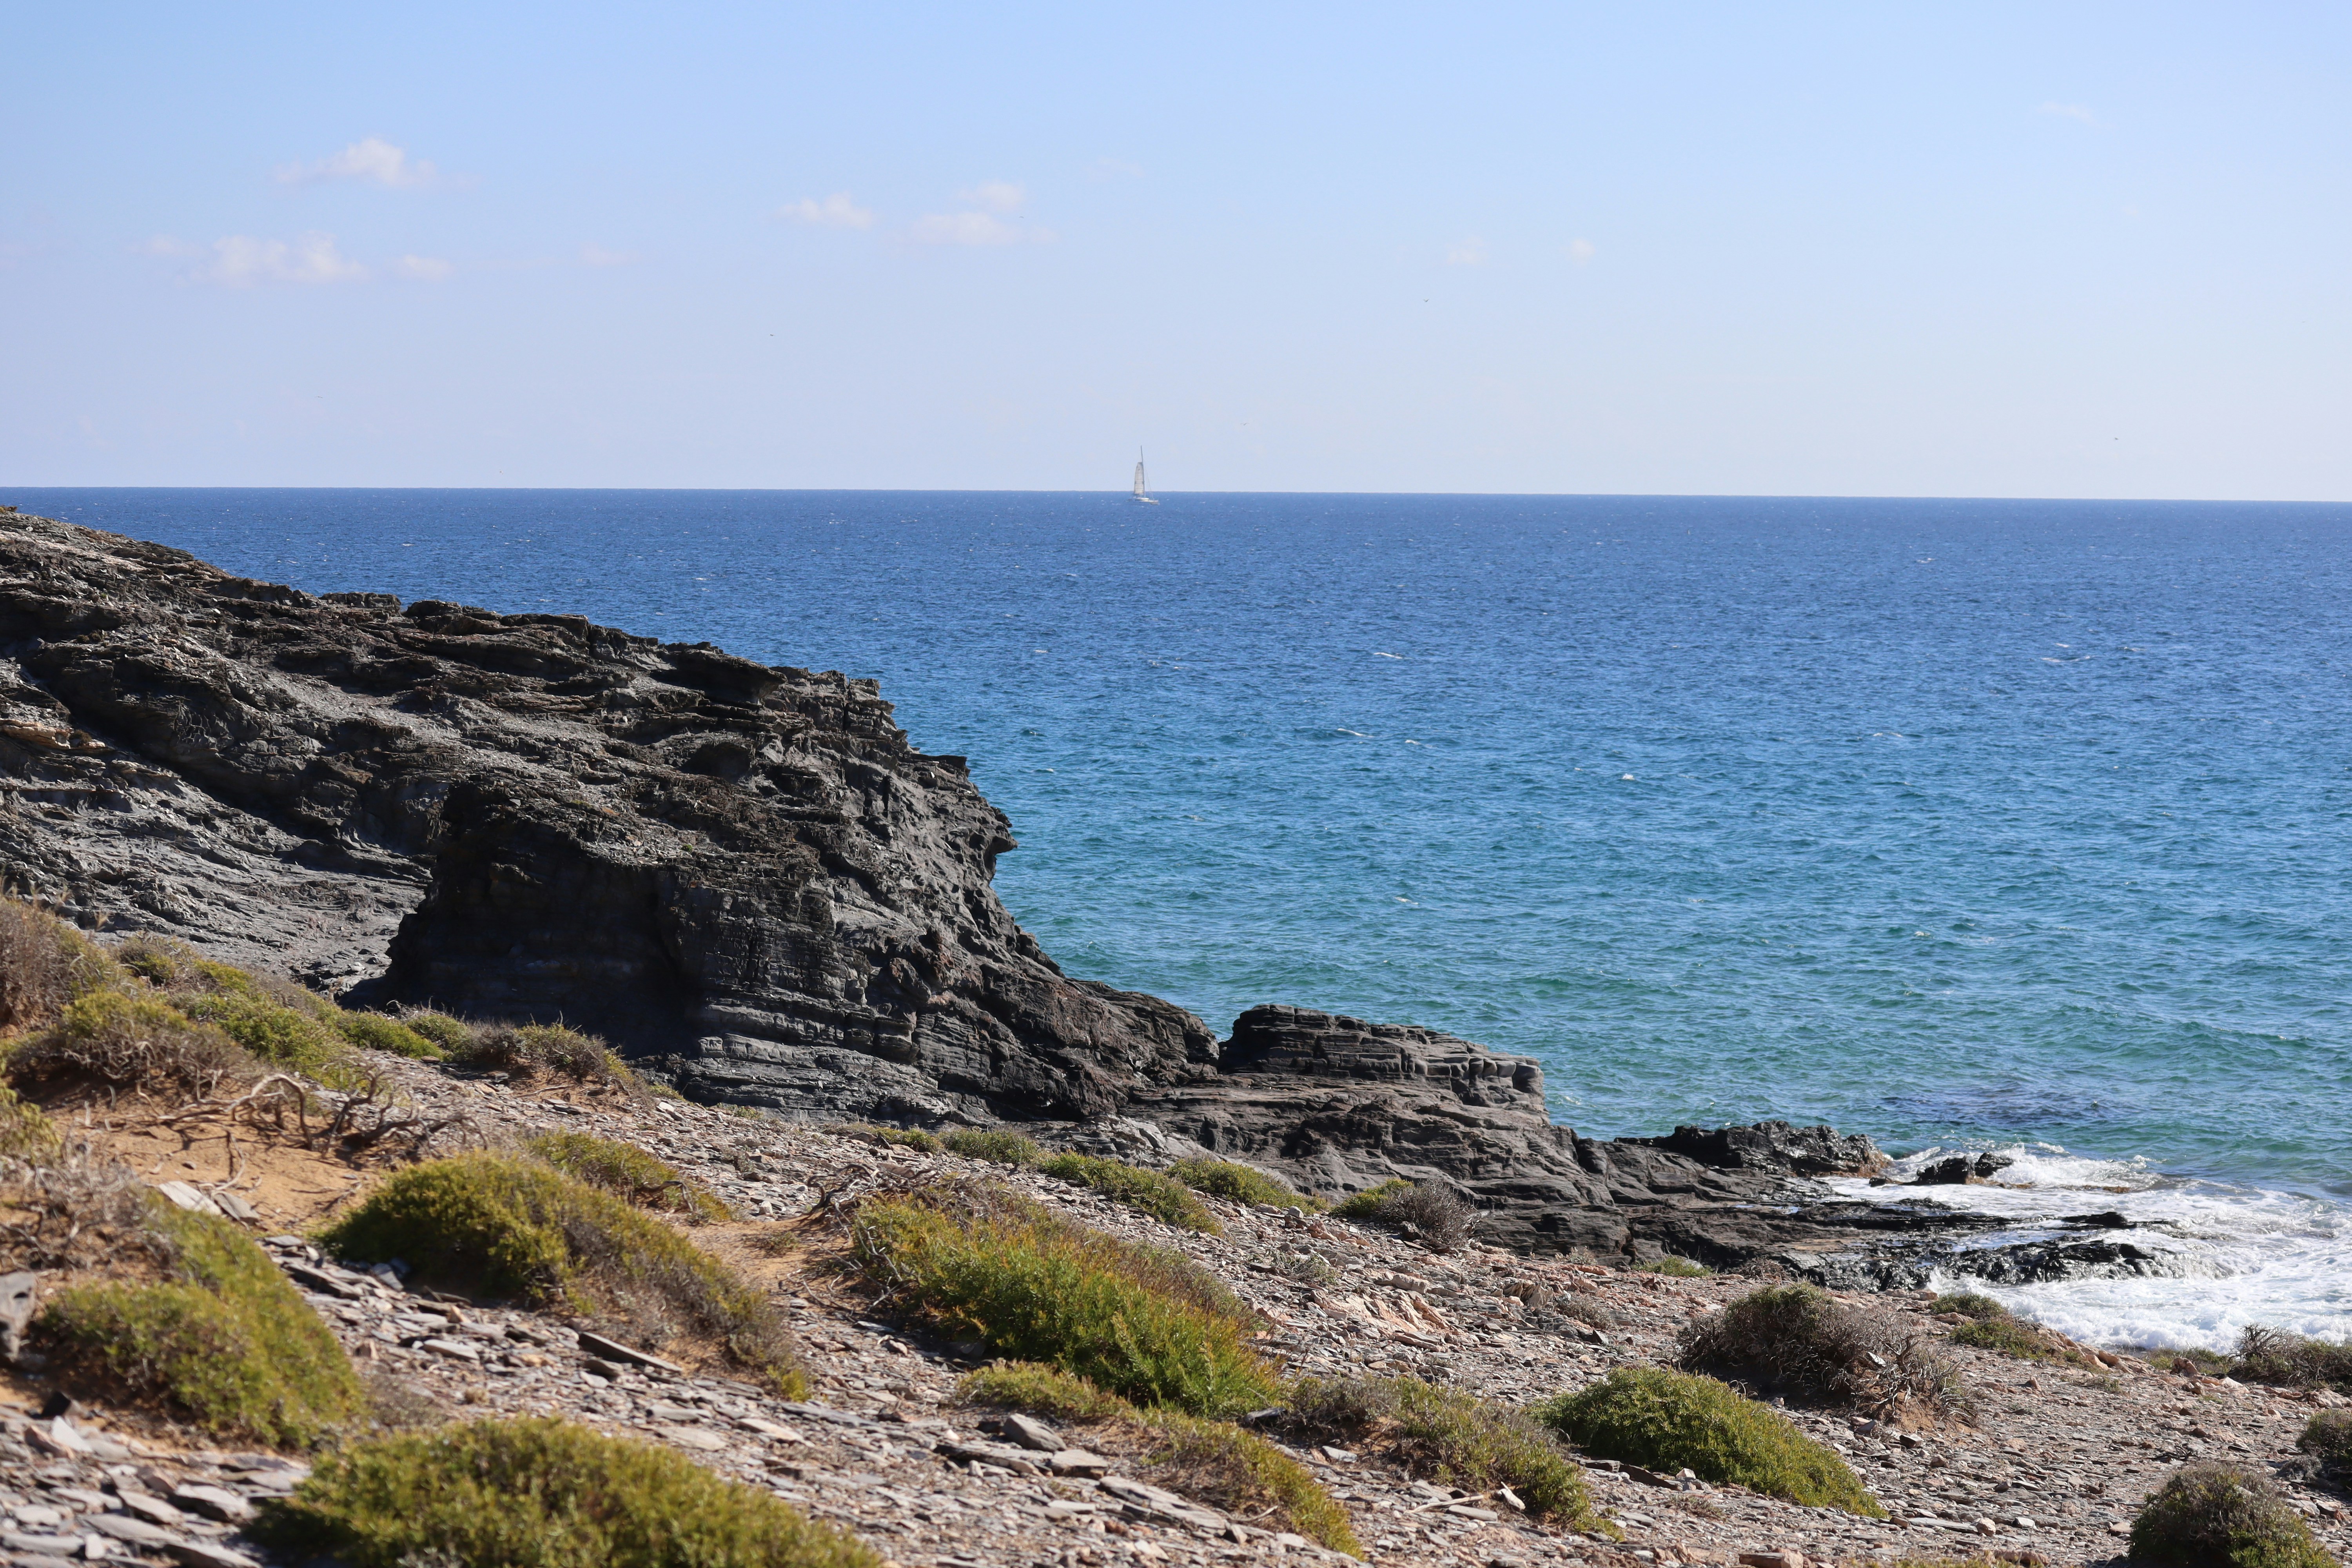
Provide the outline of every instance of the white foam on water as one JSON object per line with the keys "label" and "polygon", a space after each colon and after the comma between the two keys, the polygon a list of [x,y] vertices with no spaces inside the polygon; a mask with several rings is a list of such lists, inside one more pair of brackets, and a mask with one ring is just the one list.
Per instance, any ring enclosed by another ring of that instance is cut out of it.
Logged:
{"label": "white foam on water", "polygon": [[[1853,1178],[1829,1182],[1843,1196],[1880,1204],[1933,1202],[1957,1210],[2016,1220],[2017,1225],[1961,1243],[1964,1249],[2062,1237],[2114,1238],[2164,1255],[2178,1275],[2080,1279],[2016,1286],[1994,1285],[1960,1271],[1938,1272],[1937,1288],[1983,1291],[2018,1313],[2089,1343],[2119,1348],[2232,1348],[2244,1327],[2259,1324],[2326,1339],[2352,1336],[2352,1208],[2305,1194],[2162,1174],[2144,1161],[2110,1161],[2080,1156],[2049,1143],[1995,1148],[2013,1161],[1986,1185],[1875,1186]],[[2132,1226],[2128,1230],[2088,1230],[2053,1223],[2070,1215],[2117,1212]],[[1898,1160],[1892,1173],[1900,1181],[1941,1158],[1975,1150],[1931,1148]]]}

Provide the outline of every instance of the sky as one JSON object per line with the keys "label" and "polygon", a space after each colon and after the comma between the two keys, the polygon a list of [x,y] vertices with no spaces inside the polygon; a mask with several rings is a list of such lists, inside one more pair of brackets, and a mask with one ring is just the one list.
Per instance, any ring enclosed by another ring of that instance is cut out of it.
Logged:
{"label": "sky", "polygon": [[97,3],[0,12],[10,89],[0,140],[0,485],[310,485],[1113,489],[1142,447],[1158,489],[2352,500],[2352,9],[2340,5],[1088,5],[176,6]]}

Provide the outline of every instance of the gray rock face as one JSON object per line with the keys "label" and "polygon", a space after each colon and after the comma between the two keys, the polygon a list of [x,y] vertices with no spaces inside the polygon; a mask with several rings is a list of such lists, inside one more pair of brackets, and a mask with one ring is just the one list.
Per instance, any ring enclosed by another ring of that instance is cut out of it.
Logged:
{"label": "gray rock face", "polygon": [[1538,1064],[1433,1031],[1271,1005],[1244,1014],[1223,1046],[1181,1007],[1064,975],[996,900],[990,880],[1013,837],[955,758],[916,752],[872,684],[632,636],[567,615],[520,615],[360,593],[322,597],[233,576],[165,547],[0,510],[0,866],[9,891],[42,900],[86,926],[178,936],[230,961],[291,974],[365,1005],[413,1002],[475,1015],[567,1021],[602,1034],[697,1098],[764,1106],[797,1117],[915,1122],[1039,1121],[1055,1141],[1160,1160],[1202,1150],[1265,1165],[1308,1191],[1338,1194],[1399,1175],[1451,1181],[1489,1212],[1489,1238],[1527,1247],[1687,1251],[1717,1261],[1787,1245],[1796,1221],[1729,1207],[1780,1195],[1790,1178],[1874,1166],[1870,1142],[1780,1124],[1599,1144],[1548,1121]]}

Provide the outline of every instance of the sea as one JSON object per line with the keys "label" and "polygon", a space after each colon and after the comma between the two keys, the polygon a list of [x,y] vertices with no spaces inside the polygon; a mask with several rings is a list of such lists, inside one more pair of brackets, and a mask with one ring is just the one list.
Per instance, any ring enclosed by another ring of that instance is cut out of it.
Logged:
{"label": "sea", "polygon": [[1272,1000],[1443,1029],[1542,1061],[1555,1119],[1597,1137],[1777,1118],[1867,1132],[1910,1167],[1953,1150],[2007,1152],[2002,1182],[1939,1194],[2010,1221],[1993,1241],[2041,1236],[2055,1215],[2119,1207],[2166,1272],[1998,1289],[2015,1308],[2095,1343],[2226,1348],[2248,1323],[2352,1334],[2352,506],[2000,500],[1175,493],[1145,507],[1119,493],[82,489],[0,493],[25,510],[173,544],[239,574],[299,585],[584,615],[627,630],[877,680],[917,747],[961,754],[1022,841],[997,875],[1003,900],[1068,972],[1171,998],[1223,1032],[1241,1009]]}

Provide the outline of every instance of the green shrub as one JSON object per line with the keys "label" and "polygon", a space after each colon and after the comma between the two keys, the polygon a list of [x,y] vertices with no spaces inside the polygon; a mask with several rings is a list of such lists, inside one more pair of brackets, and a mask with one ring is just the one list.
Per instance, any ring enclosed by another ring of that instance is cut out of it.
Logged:
{"label": "green shrub", "polygon": [[160,1197],[149,1198],[143,1224],[170,1261],[171,1279],[159,1283],[100,1282],[68,1286],[41,1311],[35,1331],[60,1371],[107,1384],[136,1398],[155,1399],[207,1431],[284,1445],[311,1445],[356,1415],[365,1404],[361,1383],[337,1340],[266,1254],[230,1222],[174,1208]]}
{"label": "green shrub", "polygon": [[2352,1338],[2336,1342],[2305,1337],[2276,1329],[2251,1325],[2243,1331],[2230,1373],[2240,1380],[2282,1386],[2314,1387],[2339,1384],[2352,1388]]}
{"label": "green shrub", "polygon": [[1222,1226],[1188,1187],[1171,1177],[1114,1161],[1076,1153],[1065,1153],[1047,1159],[1040,1168],[1045,1175],[1097,1191],[1129,1207],[1178,1227],[1213,1234],[1222,1234]]}
{"label": "green shrub", "polygon": [[1171,1168],[1169,1174],[1199,1193],[1254,1205],[1279,1207],[1296,1206],[1313,1213],[1326,1207],[1321,1200],[1297,1193],[1264,1171],[1246,1163],[1202,1158],[1179,1162]]}
{"label": "green shrub", "polygon": [[1551,1435],[1524,1413],[1462,1391],[1442,1388],[1411,1377],[1385,1379],[1303,1380],[1291,1390],[1286,1417],[1293,1430],[1317,1442],[1340,1437],[1384,1448],[1413,1473],[1478,1493],[1507,1485],[1526,1503],[1530,1516],[1558,1521],[1569,1528],[1613,1533],[1592,1511],[1581,1473]]}
{"label": "green shrub", "polygon": [[473,1026],[467,1043],[448,1051],[450,1059],[461,1066],[486,1071],[503,1071],[526,1082],[545,1076],[567,1078],[578,1082],[605,1084],[635,1099],[649,1099],[643,1083],[599,1038],[562,1025],[500,1025]]}
{"label": "green shrub", "polygon": [[672,1451],[643,1442],[609,1437],[557,1418],[488,1421],[372,1441],[324,1459],[288,1500],[268,1504],[251,1533],[297,1560],[329,1554],[356,1568],[413,1568],[428,1563],[481,1568],[879,1568],[877,1554],[843,1531],[808,1520],[780,1500],[710,1473]]}
{"label": "green shrub", "polygon": [[790,1397],[803,1397],[807,1388],[782,1318],[755,1289],[668,1226],[613,1195],[533,1161],[470,1153],[399,1171],[319,1238],[336,1256],[355,1260],[404,1259],[424,1281],[475,1294],[561,1307],[615,1322],[639,1339],[665,1342],[682,1332],[712,1341],[739,1366],[764,1374]]}
{"label": "green shrub", "polygon": [[449,1015],[429,1010],[408,1010],[401,1013],[397,1020],[402,1026],[437,1047],[448,1058],[462,1059],[470,1049],[478,1031],[474,1026]]}
{"label": "green shrub", "polygon": [[2297,1450],[2316,1456],[2328,1469],[2338,1472],[2352,1472],[2352,1410],[2330,1409],[2315,1413],[2309,1419],[2296,1442]]}
{"label": "green shrub", "polygon": [[208,1097],[224,1085],[251,1082],[264,1074],[259,1062],[216,1027],[192,1020],[162,997],[100,989],[68,1004],[53,1027],[19,1044],[8,1054],[8,1076],[19,1081],[82,1079],[130,1092],[176,1090],[191,1098]]}
{"label": "green shrub", "polygon": [[116,962],[76,929],[23,900],[0,898],[0,1033],[46,1027],[68,1005],[97,990],[121,988],[126,977]]}
{"label": "green shrub", "polygon": [[1410,1191],[1414,1184],[1402,1178],[1393,1178],[1366,1190],[1350,1195],[1339,1202],[1330,1211],[1335,1217],[1358,1221],[1367,1221],[1372,1219],[1381,1205],[1388,1200]]}
{"label": "green shrub", "polygon": [[180,994],[173,999],[178,1008],[190,1018],[215,1026],[257,1059],[341,1088],[355,1073],[342,1033],[307,1013],[255,992],[240,989]]}
{"label": "green shrub", "polygon": [[526,1146],[541,1159],[570,1176],[620,1197],[635,1206],[680,1215],[692,1223],[728,1223],[738,1217],[716,1194],[681,1176],[674,1168],[634,1146],[579,1131],[551,1131],[530,1138]]}
{"label": "green shrub", "polygon": [[923,1130],[861,1124],[837,1124],[824,1129],[835,1134],[871,1144],[906,1147],[934,1153],[942,1152],[945,1146],[940,1138]]}
{"label": "green shrub", "polygon": [[1147,1462],[1158,1480],[1229,1512],[1245,1512],[1261,1522],[1269,1505],[1281,1515],[1283,1524],[1332,1550],[1360,1556],[1363,1553],[1344,1508],[1298,1462],[1261,1438],[1233,1425],[1166,1410],[1140,1411],[1133,1404],[1058,1367],[1033,1363],[999,1363],[967,1375],[957,1386],[958,1398],[1074,1422],[1116,1422],[1143,1426],[1161,1439]]}
{"label": "green shrub", "polygon": [[441,1060],[446,1054],[443,1047],[404,1023],[383,1015],[362,1012],[340,1012],[334,1023],[346,1041],[352,1045],[424,1060]]}
{"label": "green shrub", "polygon": [[53,1121],[37,1106],[24,1102],[5,1081],[0,1081],[0,1162],[16,1161],[32,1164],[53,1157],[60,1146],[60,1138]]}
{"label": "green shrub", "polygon": [[2133,1521],[2129,1546],[2133,1561],[2199,1568],[2334,1568],[2335,1559],[2317,1542],[2268,1478],[2243,1467],[2205,1462],[2186,1466],[2170,1476]]}
{"label": "green shrub", "polygon": [[1088,1422],[1136,1417],[1140,1413],[1131,1402],[1103,1390],[1090,1381],[1045,1363],[1002,1360],[967,1374],[957,1385],[956,1397],[966,1403],[995,1405],[1068,1421]]}
{"label": "green shrub", "polygon": [[1957,1374],[1924,1336],[1914,1335],[1888,1313],[1843,1306],[1813,1286],[1792,1284],[1761,1288],[1685,1326],[1679,1338],[1679,1364],[1685,1369],[1736,1377],[1762,1389],[1815,1401],[1860,1406],[1888,1414],[1907,1404],[1938,1415],[1967,1410],[1968,1394]]}
{"label": "green shrub", "polygon": [[966,1157],[1014,1167],[1034,1167],[1041,1162],[1041,1151],[1034,1142],[1022,1134],[1002,1130],[962,1129],[946,1133],[940,1141],[948,1152]]}
{"label": "green shrub", "polygon": [[1686,1468],[1709,1483],[1738,1485],[1806,1506],[1832,1507],[1872,1518],[1885,1518],[1885,1511],[1835,1451],[1807,1437],[1775,1412],[1712,1378],[1657,1369],[1619,1367],[1601,1383],[1538,1406],[1536,1418],[1590,1454],[1669,1473]]}
{"label": "green shrub", "polygon": [[981,1339],[996,1355],[1056,1365],[1133,1401],[1216,1415],[1272,1403],[1278,1390],[1274,1373],[1243,1342],[1255,1321],[1224,1288],[1188,1261],[1159,1249],[1140,1247],[1061,1219],[1014,1195],[974,1188],[939,1188],[870,1198],[856,1210],[852,1234],[854,1256],[874,1279],[897,1290],[950,1340]]}
{"label": "green shrub", "polygon": [[1715,1271],[1685,1257],[1668,1256],[1655,1260],[1635,1265],[1633,1271],[1675,1278],[1699,1278],[1711,1276]]}
{"label": "green shrub", "polygon": [[1931,1301],[1928,1310],[1935,1314],[1956,1314],[1977,1320],[1996,1320],[2011,1316],[2007,1308],[1993,1297],[1977,1292],[1939,1295]]}

